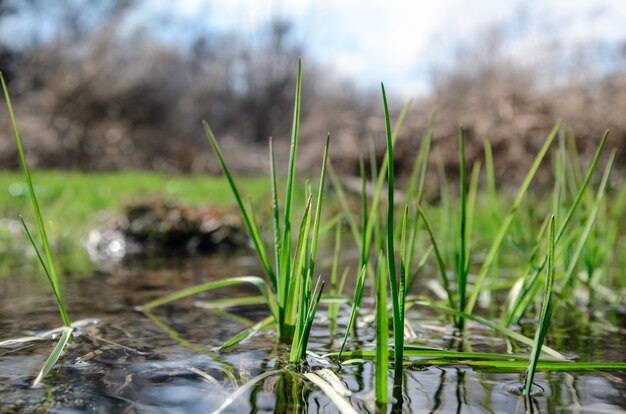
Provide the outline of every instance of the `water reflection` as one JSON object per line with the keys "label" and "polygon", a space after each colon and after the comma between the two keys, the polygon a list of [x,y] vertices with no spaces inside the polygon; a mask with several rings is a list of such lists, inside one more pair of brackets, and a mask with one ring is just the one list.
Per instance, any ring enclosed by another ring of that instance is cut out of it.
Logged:
{"label": "water reflection", "polygon": [[[626,404],[626,376],[622,373],[538,373],[536,381],[545,392],[527,399],[510,392],[512,385],[521,383],[523,373],[454,366],[424,367],[417,361],[405,370],[401,378],[395,380],[390,367],[389,376],[392,399],[389,405],[381,407],[374,403],[374,365],[370,362],[341,366],[324,364],[312,358],[298,370],[284,361],[287,347],[276,344],[272,335],[257,335],[230,353],[218,353],[215,348],[249,324],[268,315],[263,305],[217,312],[194,307],[195,298],[160,308],[152,314],[136,313],[133,308],[172,290],[207,281],[207,273],[217,278],[239,274],[254,273],[253,265],[231,258],[220,258],[182,260],[165,265],[160,261],[124,267],[111,274],[97,274],[90,280],[67,280],[64,286],[70,309],[79,317],[101,318],[97,334],[91,340],[86,336],[75,339],[55,377],[49,378],[44,388],[32,389],[28,385],[53,345],[45,342],[10,351],[0,350],[0,411],[27,411],[92,412],[96,409],[109,412],[209,412],[220,406],[245,384],[252,384],[223,412],[289,412],[302,413],[335,412],[336,406],[319,387],[306,378],[305,374],[325,367],[331,369],[352,393],[345,398],[358,412],[460,413],[473,412],[503,413],[619,412]],[[2,340],[32,331],[51,329],[59,323],[54,306],[48,306],[47,290],[31,286],[34,278],[22,277],[0,283]],[[414,309],[407,315],[419,337],[412,343],[466,351],[505,352],[511,345],[491,331],[470,325],[464,336],[456,336],[438,315]],[[624,333],[601,331],[592,326],[588,329],[559,332],[553,338],[561,349],[577,353],[583,360],[593,358],[616,360],[623,358]],[[334,335],[329,335],[327,320],[317,320],[310,344],[318,355],[335,350],[345,324],[344,309],[340,308]],[[359,343],[372,345],[373,327],[360,328]],[[224,291],[203,297],[209,299],[250,293],[239,291]],[[268,374],[260,380],[253,382],[260,375]],[[92,353],[91,357],[78,359]]]}

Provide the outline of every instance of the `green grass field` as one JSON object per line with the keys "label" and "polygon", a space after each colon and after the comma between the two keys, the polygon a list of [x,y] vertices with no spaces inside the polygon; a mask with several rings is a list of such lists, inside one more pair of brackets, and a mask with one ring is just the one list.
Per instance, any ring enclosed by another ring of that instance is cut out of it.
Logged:
{"label": "green grass field", "polygon": [[[33,178],[38,196],[51,226],[57,228],[56,234],[69,233],[76,235],[98,224],[99,213],[106,211],[116,212],[121,210],[126,203],[144,200],[155,197],[195,206],[214,206],[226,208],[234,204],[227,182],[221,176],[167,176],[155,173],[133,172],[83,173],[54,171],[33,171]],[[0,176],[0,198],[1,214],[3,218],[16,219],[22,214],[26,220],[31,220],[29,207],[28,190],[22,171],[1,171]],[[269,194],[270,186],[268,177],[246,178],[240,180],[241,190],[248,195],[256,202]]]}
{"label": "green grass field", "polygon": [[[85,250],[82,246],[90,230],[101,224],[107,214],[121,213],[127,203],[144,201],[157,198],[194,206],[207,206],[236,209],[228,184],[221,176],[181,175],[166,176],[158,173],[136,172],[118,172],[92,173],[49,171],[33,171],[33,180],[41,207],[45,212],[46,226],[54,250],[63,257],[59,264],[64,272],[70,272],[77,276],[88,276],[92,266]],[[30,227],[35,228],[35,220],[29,197],[27,184],[21,171],[1,171],[0,176],[0,269],[0,277],[5,277],[14,272],[15,267],[37,265],[31,257],[27,236],[19,223],[19,216],[23,217]],[[239,179],[242,192],[256,204],[263,204],[267,197],[268,212],[270,207],[270,180],[266,177]]]}

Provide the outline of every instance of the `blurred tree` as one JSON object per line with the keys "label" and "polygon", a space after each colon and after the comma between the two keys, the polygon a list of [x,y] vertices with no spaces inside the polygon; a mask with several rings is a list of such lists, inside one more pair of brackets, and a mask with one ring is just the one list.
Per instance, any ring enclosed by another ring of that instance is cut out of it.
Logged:
{"label": "blurred tree", "polygon": [[[8,82],[12,80],[15,69],[16,53],[11,48],[2,41],[0,41],[0,71]],[[5,18],[16,12],[15,4],[9,0],[0,0],[0,26]]]}
{"label": "blurred tree", "polygon": [[251,43],[243,46],[239,62],[240,68],[240,76],[234,81],[241,86],[240,110],[249,119],[252,137],[256,142],[265,142],[271,134],[284,134],[291,124],[291,115],[290,110],[293,104],[293,87],[296,81],[296,73],[294,69],[298,58],[302,53],[302,46],[293,43],[291,36],[291,26],[289,22],[279,19],[275,19],[269,23],[258,44]]}

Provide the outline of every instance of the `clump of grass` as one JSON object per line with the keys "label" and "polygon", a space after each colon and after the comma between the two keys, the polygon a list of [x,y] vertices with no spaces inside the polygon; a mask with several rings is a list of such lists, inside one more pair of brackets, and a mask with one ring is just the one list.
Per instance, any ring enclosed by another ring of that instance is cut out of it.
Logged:
{"label": "clump of grass", "polygon": [[[313,195],[309,187],[307,200],[299,230],[295,233],[292,228],[293,214],[293,200],[296,183],[295,175],[299,137],[299,130],[301,99],[301,63],[298,62],[290,156],[284,200],[284,211],[281,215],[273,147],[270,139],[270,153],[274,266],[270,262],[270,258],[264,244],[253,206],[245,204],[218,144],[216,138],[208,124],[204,122],[203,127],[228,182],[236,202],[242,214],[246,226],[269,283],[258,277],[232,278],[224,281],[205,284],[187,289],[156,300],[144,306],[144,310],[148,312],[155,307],[189,295],[221,287],[226,284],[252,283],[260,289],[270,310],[280,341],[291,344],[290,362],[296,363],[304,358],[312,324],[321,298],[324,283],[319,280],[313,284],[319,238],[321,218],[328,161],[329,135],[326,140],[319,186],[313,211]],[[224,345],[223,349],[230,348],[254,334],[262,327],[268,327],[266,322],[247,329],[230,340]],[[292,247],[292,237],[297,235],[297,244]]]}
{"label": "clump of grass", "polygon": [[[538,263],[534,263],[534,257],[538,247],[539,240],[538,239],[531,259],[527,267],[527,271],[521,280],[521,286],[519,293],[510,295],[510,306],[506,307],[507,312],[503,315],[503,319],[507,327],[521,320],[535,298],[539,289],[538,280],[541,273],[548,261],[548,256],[544,255]],[[556,241],[558,242],[562,239],[568,239],[567,245],[575,240],[573,237],[565,237],[568,229],[568,225],[574,217],[581,203],[590,184],[592,178],[597,168],[608,138],[608,130],[603,135],[603,136],[583,181],[578,190],[572,204],[568,210],[556,233]],[[603,193],[606,182],[600,187]],[[608,181],[608,172],[605,175]],[[561,178],[562,177],[557,177],[557,181]]]}
{"label": "clump of grass", "polygon": [[45,256],[45,260],[41,253],[37,243],[24,220],[20,218],[22,224],[36,254],[42,268],[51,286],[64,327],[59,340],[34,381],[33,385],[39,384],[51,371],[71,338],[71,334],[73,330],[70,319],[63,300],[57,270],[48,239],[43,217],[35,192],[29,168],[26,160],[20,135],[17,126],[7,86],[1,72],[0,75],[0,81],[3,90],[13,132],[15,138],[30,196]]}

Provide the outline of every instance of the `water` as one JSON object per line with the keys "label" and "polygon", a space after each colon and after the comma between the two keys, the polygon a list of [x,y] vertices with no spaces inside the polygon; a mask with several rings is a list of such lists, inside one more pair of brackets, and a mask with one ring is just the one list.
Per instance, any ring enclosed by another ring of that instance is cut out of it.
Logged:
{"label": "water", "polygon": [[[321,390],[305,377],[305,373],[327,368],[338,376],[351,394],[344,397],[359,412],[465,413],[469,412],[502,413],[598,413],[623,412],[626,405],[626,376],[624,372],[603,373],[597,372],[537,373],[537,393],[528,400],[513,392],[523,379],[523,373],[469,368],[465,366],[426,367],[416,364],[405,370],[402,395],[383,408],[374,403],[374,365],[368,362],[344,366],[310,357],[306,365],[297,369],[286,364],[287,347],[277,344],[271,333],[256,336],[229,353],[217,353],[218,346],[245,327],[239,317],[255,322],[268,315],[263,305],[228,310],[233,314],[202,309],[194,306],[194,301],[258,294],[254,289],[224,289],[157,308],[152,319],[137,311],[136,307],[164,294],[193,285],[234,275],[259,274],[255,256],[237,254],[206,257],[143,259],[122,262],[119,266],[79,279],[67,278],[62,287],[73,319],[96,319],[98,323],[86,323],[74,340],[55,373],[41,387],[29,386],[53,346],[53,341],[32,343],[13,349],[0,349],[0,412],[25,411],[67,413],[90,412],[140,413],[211,412],[224,404],[238,388],[262,374],[267,375],[224,408],[224,412],[337,412],[337,408]],[[43,275],[26,273],[22,270],[0,280],[0,340],[23,336],[60,326],[60,320]],[[623,361],[625,333],[623,327],[609,330],[600,318],[583,327],[564,317],[555,319],[555,329],[549,344],[561,351],[578,355],[581,360]],[[421,345],[489,352],[505,352],[509,345],[499,335],[472,323],[464,337],[457,336],[437,313],[414,307],[407,313],[418,336],[406,341]],[[330,338],[323,308],[310,341],[311,350],[318,356],[339,348],[341,328]],[[374,333],[370,326],[360,330],[359,342],[371,346]],[[625,318],[616,310],[602,315],[617,324]],[[339,322],[345,324],[348,311],[342,311]]]}

